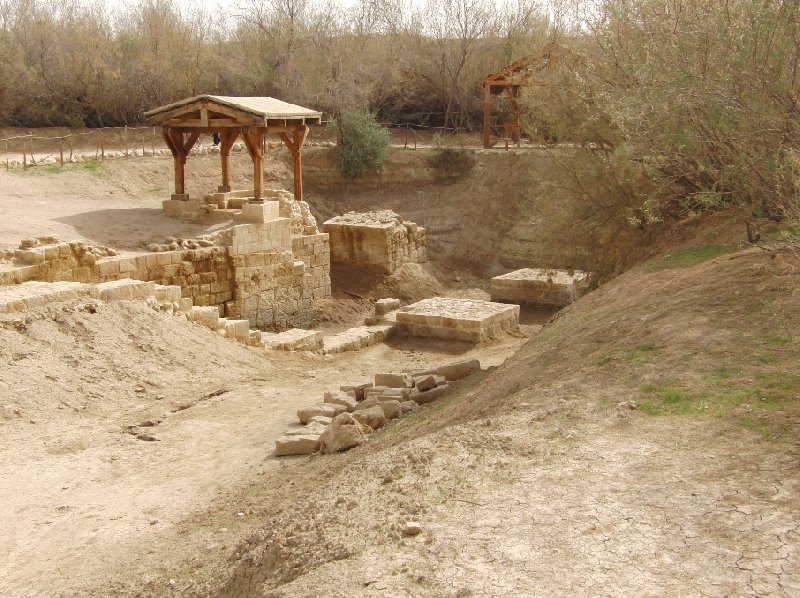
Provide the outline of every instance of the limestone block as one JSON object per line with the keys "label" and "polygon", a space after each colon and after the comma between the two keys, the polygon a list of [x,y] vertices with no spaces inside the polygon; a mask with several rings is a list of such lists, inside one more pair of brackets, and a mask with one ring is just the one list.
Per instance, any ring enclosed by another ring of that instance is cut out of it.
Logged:
{"label": "limestone block", "polygon": [[328,421],[325,423],[313,420],[306,425],[300,425],[296,427],[290,428],[284,431],[284,436],[313,435],[311,434],[321,435],[332,421],[332,418],[322,418]]}
{"label": "limestone block", "polygon": [[423,391],[437,386],[436,377],[430,373],[429,375],[417,377],[413,378],[414,382],[414,385],[418,390]]}
{"label": "limestone block", "polygon": [[349,413],[342,413],[334,418],[332,423],[320,437],[320,449],[322,453],[327,454],[347,450],[363,443],[367,438],[367,434],[363,425]]}
{"label": "limestone block", "polygon": [[380,387],[373,387],[365,390],[365,399],[375,398],[380,401],[387,400],[406,400],[410,397],[411,388],[391,388],[382,386]]}
{"label": "limestone block", "polygon": [[419,405],[413,400],[408,400],[400,403],[401,411],[401,415],[404,415],[417,409],[418,409]]}
{"label": "limestone block", "polygon": [[364,401],[364,392],[367,388],[371,388],[373,386],[372,382],[363,382],[359,384],[344,384],[338,388],[340,390],[348,393],[352,392],[355,397],[357,401]]}
{"label": "limestone block", "polygon": [[322,403],[311,407],[301,409],[297,411],[297,416],[301,423],[306,424],[315,416],[334,417],[339,414],[347,411],[346,407],[338,404],[328,403]]}
{"label": "limestone block", "polygon": [[193,302],[192,298],[182,298],[177,301],[178,307],[176,311],[183,314],[188,314],[191,310],[193,306]]}
{"label": "limestone block", "polygon": [[384,426],[386,422],[386,417],[382,408],[380,405],[375,405],[368,408],[355,411],[352,413],[352,417],[361,424],[368,426],[373,429],[378,429]]}
{"label": "limestone block", "polygon": [[396,325],[399,332],[411,335],[468,342],[479,342],[495,337],[503,332],[519,329],[519,306],[475,300],[435,297],[401,308],[396,314]]}
{"label": "limestone block", "polygon": [[251,346],[258,347],[263,346],[261,338],[261,332],[258,330],[249,330],[247,342],[246,345]]}
{"label": "limestone block", "polygon": [[176,285],[170,285],[166,286],[157,284],[155,287],[155,296],[158,301],[163,302],[169,301],[174,302],[180,301],[182,297],[181,287]]}
{"label": "limestone block", "polygon": [[386,298],[375,301],[375,314],[380,316],[400,308],[400,299]]}
{"label": "limestone block", "polygon": [[217,329],[219,320],[219,308],[212,306],[204,307],[192,306],[186,317],[191,321],[204,325],[213,330]]}
{"label": "limestone block", "polygon": [[321,332],[298,329],[291,329],[284,332],[263,338],[264,346],[271,349],[292,351],[297,350],[317,350],[322,348],[322,341],[323,337]]}
{"label": "limestone block", "polygon": [[126,300],[143,299],[155,296],[155,284],[152,282],[148,282],[129,279],[123,279],[98,284],[95,289],[95,296],[100,299],[105,301]]}
{"label": "limestone block", "polygon": [[257,203],[245,203],[241,206],[243,211],[239,214],[234,215],[234,221],[238,222],[255,223],[265,223],[279,218],[279,202],[275,201],[265,201]]}
{"label": "limestone block", "polygon": [[227,320],[224,325],[224,329],[226,337],[237,341],[243,344],[247,344],[249,341],[250,331],[249,324],[249,320]]}
{"label": "limestone block", "polygon": [[369,408],[380,404],[380,401],[376,397],[372,397],[362,401],[358,403],[354,409],[354,411],[357,411]]}
{"label": "limestone block", "polygon": [[352,411],[356,407],[358,403],[354,395],[339,390],[325,391],[324,398],[324,402],[338,404],[344,406],[348,411]]}
{"label": "limestone block", "polygon": [[400,417],[402,413],[401,402],[397,400],[388,400],[380,403],[380,406],[383,410],[385,416],[387,420],[394,419]]}
{"label": "limestone block", "polygon": [[376,373],[374,383],[376,387],[401,388],[411,388],[414,384],[413,378],[407,374],[401,373]]}
{"label": "limestone block", "polygon": [[313,416],[307,425],[310,426],[313,424],[320,424],[324,426],[328,425],[334,420],[330,417],[322,416]]}
{"label": "limestone block", "polygon": [[320,434],[306,434],[300,435],[282,436],[276,440],[275,456],[304,455],[313,454],[319,449],[320,441]]}
{"label": "limestone block", "polygon": [[491,279],[490,288],[492,301],[502,301],[516,303],[528,303],[541,305],[566,306],[593,289],[596,285],[597,278],[595,274],[578,270],[565,270],[530,268],[524,268]]}
{"label": "limestone block", "polygon": [[425,391],[420,391],[416,389],[412,390],[409,399],[420,405],[429,403],[444,395],[449,389],[449,384],[444,384]]}
{"label": "limestone block", "polygon": [[441,376],[449,380],[458,380],[469,376],[480,371],[481,367],[480,362],[477,358],[471,358],[443,365],[436,368],[436,375]]}

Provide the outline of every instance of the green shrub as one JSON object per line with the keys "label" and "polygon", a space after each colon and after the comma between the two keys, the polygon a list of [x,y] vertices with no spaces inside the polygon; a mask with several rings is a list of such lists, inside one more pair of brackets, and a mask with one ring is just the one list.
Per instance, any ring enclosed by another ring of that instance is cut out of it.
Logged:
{"label": "green shrub", "polygon": [[358,178],[366,172],[380,172],[387,157],[390,138],[388,130],[378,124],[374,115],[366,111],[358,110],[342,112],[336,124],[339,141],[337,146],[336,161],[337,166],[345,176],[352,178]]}

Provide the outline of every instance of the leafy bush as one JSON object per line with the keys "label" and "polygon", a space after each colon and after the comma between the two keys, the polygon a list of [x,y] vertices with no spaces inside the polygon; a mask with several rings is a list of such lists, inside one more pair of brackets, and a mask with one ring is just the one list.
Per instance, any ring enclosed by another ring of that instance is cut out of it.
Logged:
{"label": "leafy bush", "polygon": [[380,172],[387,157],[387,149],[390,143],[390,135],[387,129],[377,123],[374,115],[366,111],[358,110],[342,112],[336,123],[339,139],[336,156],[336,165],[346,177],[357,178],[367,172]]}
{"label": "leafy bush", "polygon": [[463,148],[443,147],[436,148],[429,160],[430,165],[437,170],[449,175],[465,175],[471,170],[474,164],[474,158],[468,151]]}

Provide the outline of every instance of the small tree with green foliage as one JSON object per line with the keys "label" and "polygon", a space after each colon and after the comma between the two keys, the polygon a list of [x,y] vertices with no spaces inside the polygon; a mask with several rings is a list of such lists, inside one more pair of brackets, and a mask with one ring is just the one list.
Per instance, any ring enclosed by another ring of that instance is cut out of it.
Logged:
{"label": "small tree with green foliage", "polygon": [[335,122],[338,130],[338,144],[336,158],[337,166],[345,176],[352,178],[358,178],[366,172],[380,172],[387,157],[390,136],[388,130],[377,123],[374,115],[369,112],[361,110],[344,111]]}

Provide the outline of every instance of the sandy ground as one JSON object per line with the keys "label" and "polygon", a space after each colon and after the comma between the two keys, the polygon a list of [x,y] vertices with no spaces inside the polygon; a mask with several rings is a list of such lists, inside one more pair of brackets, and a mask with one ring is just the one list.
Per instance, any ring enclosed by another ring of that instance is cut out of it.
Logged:
{"label": "sandy ground", "polygon": [[[352,354],[330,357],[307,354],[298,355],[243,348],[178,317],[158,315],[137,304],[110,304],[94,315],[79,310],[65,315],[52,307],[24,333],[0,329],[3,343],[12,349],[0,376],[1,400],[10,419],[4,423],[0,449],[0,511],[5,513],[0,551],[0,593],[7,595],[47,595],[104,582],[114,570],[128,578],[171,557],[187,539],[175,535],[178,524],[197,511],[209,509],[223,492],[234,492],[278,466],[279,460],[271,456],[275,438],[296,421],[296,409],[320,401],[324,390],[355,380],[366,380],[390,363],[396,368],[419,368],[465,356],[478,356],[486,366],[498,365],[526,339],[510,336],[497,343],[472,349],[403,344],[380,345]],[[155,351],[143,329],[160,325],[155,336],[167,336],[156,356],[139,354]],[[157,437],[158,441],[142,441],[126,431],[126,427],[157,422],[137,429]],[[194,531],[212,544],[220,530],[201,528]],[[80,389],[59,389],[59,380],[85,380]],[[80,356],[81,364],[66,364],[67,352]],[[219,358],[213,363],[199,363],[211,350]],[[127,329],[115,338],[113,326]],[[26,379],[32,369],[42,374]],[[64,367],[78,370],[69,375]]]}
{"label": "sandy ground", "polygon": [[[692,266],[631,270],[561,313],[529,342],[521,335],[476,347],[399,339],[358,352],[325,357],[244,348],[200,327],[136,304],[120,302],[89,311],[82,302],[50,306],[26,322],[0,321],[0,594],[12,596],[574,596],[800,596],[798,393],[800,386],[800,262],[796,250],[755,250]],[[0,245],[13,248],[24,237],[46,234],[68,239],[83,237],[130,252],[169,234],[192,235],[195,229],[162,217],[158,208],[171,176],[170,160],[142,158],[135,165],[110,162],[100,174],[81,170],[3,175]],[[295,411],[342,383],[369,379],[376,371],[423,367],[475,355],[491,370],[455,385],[451,395],[390,426],[356,449],[336,456],[275,459],[272,442],[294,419]],[[485,298],[485,283],[459,268],[458,229],[501,208],[498,197],[461,212],[464,197],[435,217],[434,267],[442,293]],[[427,206],[386,189],[348,199],[348,205],[389,204],[424,219]],[[340,295],[328,305],[330,330],[358,321],[369,301]],[[199,158],[187,175],[190,191],[204,191],[216,185],[216,159]],[[523,320],[531,334],[550,314],[526,311]],[[315,189],[321,213],[337,209],[338,201]],[[280,161],[269,164],[270,178],[282,185],[288,171]],[[492,241],[490,227],[469,240],[470,248]],[[418,536],[404,536],[401,529],[412,519],[423,527]],[[236,162],[235,178],[247,181],[248,164]],[[442,202],[454,187],[428,188]],[[394,290],[414,286],[396,279]],[[140,441],[131,431],[158,438]]]}

